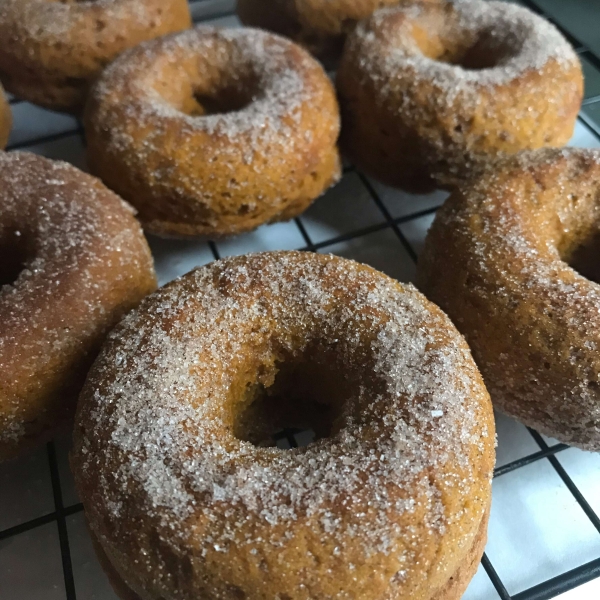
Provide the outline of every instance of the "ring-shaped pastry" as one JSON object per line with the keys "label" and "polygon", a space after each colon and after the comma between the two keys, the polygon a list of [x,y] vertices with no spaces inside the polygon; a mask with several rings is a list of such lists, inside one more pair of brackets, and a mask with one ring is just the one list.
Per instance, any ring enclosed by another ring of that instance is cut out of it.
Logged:
{"label": "ring-shaped pastry", "polygon": [[395,5],[402,1],[407,2],[415,0],[272,0],[268,3],[263,0],[238,0],[237,13],[240,19],[245,25],[262,28],[288,37],[305,47],[312,53],[324,61],[334,63],[341,53],[346,36],[351,32],[359,21],[368,17],[376,10],[387,5]]}
{"label": "ring-shaped pastry", "polygon": [[191,19],[187,0],[0,0],[0,79],[8,91],[21,98],[50,109],[80,114],[83,108],[89,88],[104,67],[123,51],[144,41],[191,27]]}
{"label": "ring-shaped pastry", "polygon": [[251,230],[266,222],[288,220],[302,212],[340,176],[340,162],[336,143],[339,131],[339,112],[334,88],[319,63],[300,47],[278,36],[254,29],[220,29],[203,26],[138,46],[115,61],[105,72],[89,98],[85,121],[89,162],[93,172],[139,210],[139,218],[147,231],[160,235],[186,237],[202,236],[217,237]]}
{"label": "ring-shaped pastry", "polygon": [[[404,286],[369,267],[344,259],[312,253],[276,252],[225,259],[193,271],[150,296],[115,329],[90,374],[79,403],[72,464],[89,523],[110,573],[141,598],[286,599],[330,598],[458,600],[475,571],[483,550],[490,498],[495,439],[491,403],[466,344],[445,315],[410,286]],[[270,445],[271,435],[285,425],[313,428],[317,439],[306,447],[287,450]]]}
{"label": "ring-shaped pastry", "polygon": [[580,149],[547,149],[522,154],[503,163],[472,185],[454,193],[438,213],[419,261],[418,283],[425,294],[446,312],[467,339],[496,407],[526,424],[563,442],[589,450],[600,450],[600,239],[600,152]]}
{"label": "ring-shaped pastry", "polygon": [[23,449],[48,440],[60,428],[72,422],[76,401],[87,373],[108,330],[131,308],[156,287],[152,256],[131,208],[96,179],[65,163],[52,161],[33,154],[17,152],[0,153],[0,460],[14,456]]}
{"label": "ring-shaped pastry", "polygon": [[439,185],[450,187],[477,176],[487,165],[499,158],[522,150],[564,145],[572,135],[583,94],[583,80],[580,62],[573,48],[554,26],[527,9],[512,3],[477,0],[462,0],[458,2],[419,3],[383,9],[359,25],[347,40],[337,77],[337,83],[343,120],[341,148],[360,169],[391,185],[417,190]]}

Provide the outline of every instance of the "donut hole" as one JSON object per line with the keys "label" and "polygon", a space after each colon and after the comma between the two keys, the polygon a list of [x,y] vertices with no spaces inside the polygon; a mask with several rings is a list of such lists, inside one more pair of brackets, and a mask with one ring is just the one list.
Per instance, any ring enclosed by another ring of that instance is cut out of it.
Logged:
{"label": "donut hole", "polygon": [[448,61],[453,64],[461,67],[466,70],[481,70],[493,68],[499,66],[506,56],[506,50],[496,47],[491,47],[486,43],[485,39],[479,39],[476,43],[465,50],[459,55],[454,57],[454,61]]}
{"label": "donut hole", "polygon": [[588,279],[600,284],[600,229],[588,233],[582,238],[574,249],[562,258],[577,272]]}
{"label": "donut hole", "polygon": [[203,117],[213,115],[221,115],[239,112],[251,104],[260,94],[260,84],[258,75],[250,69],[242,69],[236,73],[226,71],[223,65],[216,66],[208,64],[198,72],[198,65],[191,61],[184,61],[181,67],[182,72],[178,78],[173,78],[172,64],[158,65],[157,70],[151,85],[163,100],[179,111],[191,117]]}
{"label": "donut hole", "polygon": [[516,54],[518,50],[510,40],[504,40],[500,39],[490,31],[482,31],[473,39],[458,39],[442,40],[441,43],[435,44],[425,40],[417,41],[424,55],[435,61],[460,67],[468,71],[476,71],[494,68],[501,65]]}
{"label": "donut hole", "polygon": [[28,249],[21,233],[16,230],[4,235],[0,242],[0,287],[14,284],[25,267],[28,257]]}
{"label": "donut hole", "polygon": [[194,94],[191,100],[188,114],[191,116],[206,116],[216,114],[224,114],[236,112],[245,108],[251,103],[253,98],[251,93],[246,90],[233,87],[217,90],[213,93],[205,93],[199,92]]}
{"label": "donut hole", "polygon": [[260,447],[277,446],[279,441],[286,438],[292,442],[294,434],[305,433],[301,437],[313,443],[320,439],[330,437],[336,429],[350,394],[346,382],[348,378],[336,368],[331,360],[314,360],[310,352],[300,357],[288,357],[275,363],[270,367],[261,367],[259,375],[259,382],[248,385],[245,396],[234,416],[233,431],[235,437]]}
{"label": "donut hole", "polygon": [[210,86],[205,82],[201,82],[191,87],[191,97],[188,97],[182,109],[188,115],[197,117],[210,115],[234,113],[242,110],[252,103],[258,92],[258,83],[252,74],[247,73],[235,78],[225,77],[220,78]]}

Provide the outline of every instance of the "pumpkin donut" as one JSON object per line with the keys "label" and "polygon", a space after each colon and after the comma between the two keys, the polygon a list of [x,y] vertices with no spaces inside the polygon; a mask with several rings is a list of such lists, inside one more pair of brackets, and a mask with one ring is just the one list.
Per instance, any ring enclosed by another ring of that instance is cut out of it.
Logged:
{"label": "pumpkin donut", "polygon": [[547,149],[522,154],[506,161],[464,190],[455,192],[439,212],[429,233],[419,264],[418,282],[421,289],[448,314],[467,339],[484,377],[494,403],[500,410],[534,428],[563,442],[589,450],[600,450],[600,239],[600,152],[580,149]]}
{"label": "pumpkin donut", "polygon": [[340,163],[336,145],[339,129],[339,114],[334,89],[321,66],[298,45],[260,30],[200,27],[144,44],[122,55],[105,71],[91,95],[84,118],[90,167],[110,187],[137,207],[144,228],[153,234],[184,237],[205,236],[215,237],[249,231],[266,222],[288,220],[305,210],[323,191],[340,177]]}
{"label": "pumpkin donut", "polygon": [[191,20],[187,0],[0,0],[0,77],[7,90],[19,97],[50,109],[78,113],[82,110],[89,87],[104,67],[123,51],[146,40],[191,27]]}
{"label": "pumpkin donut", "polygon": [[462,0],[458,2],[423,3],[382,9],[357,27],[348,39],[337,76],[337,84],[342,112],[342,149],[359,168],[390,185],[418,190],[438,185],[450,187],[477,175],[488,163],[521,150],[564,145],[571,137],[583,94],[582,69],[576,53],[555,27],[526,8],[505,2]]}
{"label": "pumpkin donut", "polygon": [[[237,0],[237,14],[244,24],[269,30],[290,38],[307,48],[313,54],[328,62],[333,62],[341,53],[345,37],[355,27],[357,22],[370,16],[375,10],[384,6],[399,4],[403,0],[273,0],[269,3],[262,0]],[[405,3],[415,0],[404,0]]]}
{"label": "pumpkin donut", "polygon": [[[297,252],[274,252],[221,260],[187,274],[147,298],[111,333],[80,397],[71,462],[91,530],[100,550],[101,559],[123,598],[287,599],[294,600],[315,598],[458,600],[476,569],[485,543],[495,439],[490,400],[467,346],[445,315],[410,286],[404,286],[367,266],[331,256]],[[285,425],[313,428],[317,439],[309,446],[285,451],[274,446],[271,435]]]}
{"label": "pumpkin donut", "polygon": [[12,117],[10,107],[3,90],[0,85],[0,150],[5,148],[8,142],[12,125]]}
{"label": "pumpkin donut", "polygon": [[95,179],[64,163],[51,161],[33,154],[0,152],[0,460],[12,457],[25,448],[49,439],[60,426],[72,420],[77,396],[90,366],[106,333],[126,311],[133,307],[156,286],[150,251],[130,207]]}

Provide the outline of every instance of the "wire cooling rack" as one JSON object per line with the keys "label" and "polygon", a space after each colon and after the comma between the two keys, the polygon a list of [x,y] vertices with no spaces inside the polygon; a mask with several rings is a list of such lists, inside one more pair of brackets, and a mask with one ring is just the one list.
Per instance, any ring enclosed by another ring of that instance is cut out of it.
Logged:
{"label": "wire cooling rack", "polygon": [[[555,442],[499,414],[497,422],[499,442],[488,543],[481,567],[465,595],[465,600],[585,600],[600,599],[600,454],[585,453]],[[370,264],[405,282],[414,278],[416,260],[426,231],[446,194],[441,191],[418,197],[385,187],[346,164],[342,181],[301,217],[291,222],[262,227],[256,232],[223,242],[184,242],[150,239],[161,284],[219,256],[269,249],[298,249],[339,254]],[[0,599],[7,600],[117,600],[94,556],[68,466],[69,439],[58,439],[31,455],[0,466]],[[522,0],[524,4],[557,23],[579,52],[586,75],[586,97],[572,144],[600,148],[600,2],[596,0]],[[15,123],[8,150],[24,149],[68,161],[85,170],[85,145],[81,125],[71,117],[48,112],[24,102],[11,100]],[[235,0],[191,0],[194,20],[229,26],[239,24],[234,16]],[[277,443],[282,447],[307,444],[306,433],[286,430]]]}

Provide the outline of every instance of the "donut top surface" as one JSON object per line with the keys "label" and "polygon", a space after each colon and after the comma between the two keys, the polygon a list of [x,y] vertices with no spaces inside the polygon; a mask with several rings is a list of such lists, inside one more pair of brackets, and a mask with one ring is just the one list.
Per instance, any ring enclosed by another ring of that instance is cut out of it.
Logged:
{"label": "donut top surface", "polygon": [[[144,555],[142,539],[152,530],[175,545],[227,570],[230,557],[240,552],[244,563],[284,561],[289,578],[300,576],[290,567],[312,553],[330,553],[330,560],[356,563],[356,577],[387,556],[391,562],[379,574],[387,587],[393,574],[404,591],[424,585],[423,570],[434,569],[433,579],[453,565],[456,548],[467,546],[485,511],[493,462],[493,425],[488,398],[467,347],[445,316],[410,286],[403,286],[370,268],[336,257],[293,252],[255,255],[219,261],[184,276],[147,299],[119,325],[94,368],[80,402],[74,466],[92,527],[109,553],[126,562],[131,555],[155,575],[154,591],[171,578],[158,549]],[[289,450],[254,445],[239,435],[238,420],[257,386],[269,387],[287,364],[300,365],[299,385],[335,407],[331,434],[304,448]],[[330,580],[333,572],[314,564],[314,576]],[[431,565],[434,544],[446,558]],[[312,390],[310,382],[318,382],[322,389]]]}
{"label": "donut top surface", "polygon": [[364,62],[362,71],[365,76],[378,80],[385,86],[389,75],[408,70],[417,82],[420,78],[433,83],[442,93],[438,100],[442,103],[451,103],[457,95],[470,91],[476,93],[478,87],[503,85],[531,71],[541,71],[552,60],[564,65],[578,64],[577,55],[568,42],[552,24],[524,7],[505,2],[473,0],[459,0],[455,2],[407,4],[378,10],[370,19],[359,24],[350,39],[351,47],[359,48]]}
{"label": "donut top surface", "polygon": [[267,5],[261,0],[240,0],[237,5],[237,11],[243,23],[275,31],[298,41],[319,52],[328,49],[327,40],[331,41],[351,31],[357,22],[368,17],[377,9],[387,5],[398,3],[399,0],[273,0]]}
{"label": "donut top surface", "polygon": [[598,260],[600,248],[600,151],[566,148],[524,152],[512,159],[503,161],[472,185],[453,195],[439,213],[429,234],[419,272],[419,286],[452,317],[469,341],[493,398],[500,408],[537,429],[571,444],[592,450],[600,449],[600,272]]}
{"label": "donut top surface", "polygon": [[[522,289],[522,294],[527,294],[527,290],[544,290],[544,297],[541,301],[568,307],[568,338],[579,337],[578,344],[594,353],[600,345],[600,283],[596,257],[584,255],[581,251],[598,249],[596,239],[600,234],[600,151],[567,148],[524,152],[511,160],[506,160],[463,193],[459,193],[441,214],[438,227],[446,226],[469,231],[471,256],[468,262],[490,281],[490,293],[505,295]],[[575,262],[588,277],[569,265]],[[498,289],[494,284],[500,278],[504,284]]]}
{"label": "donut top surface", "polygon": [[10,23],[18,26],[18,30],[26,33],[28,39],[43,41],[56,39],[72,33],[78,22],[82,23],[92,17],[98,18],[96,30],[99,37],[106,36],[118,22],[125,23],[148,29],[156,26],[156,14],[147,10],[142,0],[0,0],[0,22]]}
{"label": "donut top surface", "polygon": [[[48,409],[48,398],[72,376],[81,386],[84,373],[74,374],[97,350],[104,333],[122,313],[156,287],[151,255],[131,207],[102,185],[100,181],[65,163],[52,161],[29,153],[0,152],[0,375],[0,456],[4,442],[16,441],[24,432],[28,420],[33,422]],[[60,414],[74,404],[68,397],[60,397]]]}
{"label": "donut top surface", "polygon": [[104,73],[91,94],[84,119],[90,168],[139,208],[140,219],[149,230],[164,235],[230,235],[255,228],[262,223],[294,217],[339,177],[340,163],[336,144],[340,126],[339,110],[333,86],[322,67],[308,53],[290,41],[260,30],[201,27],[143,44],[117,59]]}
{"label": "donut top surface", "polygon": [[[107,69],[93,93],[100,108],[96,120],[102,120],[104,112],[107,117],[115,104],[123,104],[120,116],[134,123],[139,119],[152,123],[153,129],[146,137],[147,144],[164,140],[166,130],[171,128],[191,134],[200,132],[222,140],[222,152],[238,152],[238,145],[232,146],[231,142],[244,143],[248,161],[252,161],[253,152],[273,151],[276,161],[278,147],[292,146],[308,102],[318,106],[330,89],[323,90],[321,78],[322,68],[308,53],[283,38],[255,29],[219,29],[200,25],[194,29],[140,45],[123,55]],[[194,100],[195,96],[219,96],[220,91],[233,97],[228,100],[237,105],[228,110],[217,107],[214,113],[209,114]],[[123,136],[129,136],[129,123],[119,122],[111,133],[110,143],[118,145]],[[335,103],[324,102],[323,108],[336,126],[335,139],[339,125]],[[309,130],[303,134],[310,137],[316,133]]]}
{"label": "donut top surface", "polygon": [[47,108],[80,114],[84,108],[89,88],[103,69],[123,51],[143,41],[190,27],[191,21],[188,0],[0,0],[0,75],[6,88],[16,96]]}

